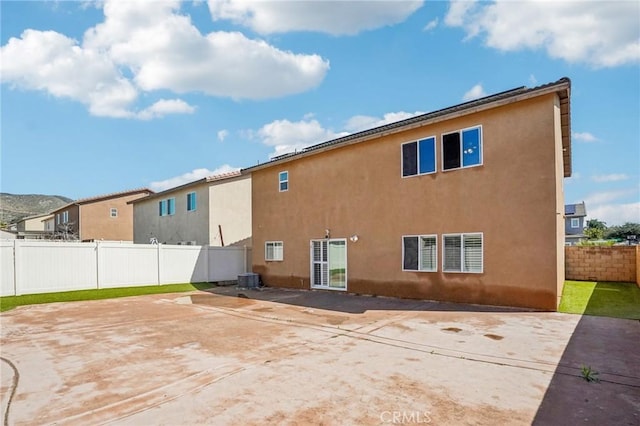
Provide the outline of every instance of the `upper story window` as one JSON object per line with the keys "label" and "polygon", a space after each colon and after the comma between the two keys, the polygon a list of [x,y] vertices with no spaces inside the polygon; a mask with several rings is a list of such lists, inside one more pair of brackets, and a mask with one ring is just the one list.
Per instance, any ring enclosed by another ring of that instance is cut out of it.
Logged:
{"label": "upper story window", "polygon": [[578,218],[571,218],[571,228],[579,228],[580,226],[580,219]]}
{"label": "upper story window", "polygon": [[62,211],[62,223],[65,224],[69,222],[69,213],[68,211],[64,211],[63,213]]}
{"label": "upper story window", "polygon": [[56,213],[56,223],[58,226],[61,222],[61,216],[59,212],[57,215]]}
{"label": "upper story window", "polygon": [[420,236],[403,236],[403,270],[408,271],[422,271],[433,272],[437,271],[437,235],[422,235]]}
{"label": "upper story window", "polygon": [[443,170],[448,170],[476,166],[482,164],[482,130],[481,126],[474,127],[442,135],[442,148]]}
{"label": "upper story window", "polygon": [[423,174],[434,173],[436,170],[435,137],[429,137],[418,141],[409,142],[402,144],[402,176],[405,177]]}
{"label": "upper story window", "polygon": [[110,211],[110,217],[114,218],[118,216],[118,212],[117,208],[111,208]]}
{"label": "upper story window", "polygon": [[175,198],[169,198],[167,201],[167,207],[168,215],[174,215],[175,213]]}
{"label": "upper story window", "polygon": [[158,202],[159,210],[159,216],[163,216],[167,215],[167,200],[162,200]]}
{"label": "upper story window", "polygon": [[197,207],[196,194],[196,192],[192,192],[187,194],[187,211],[195,211]]}
{"label": "upper story window", "polygon": [[170,198],[168,199],[159,201],[159,216],[174,215],[175,213],[175,198]]}
{"label": "upper story window", "polygon": [[288,185],[289,181],[288,176],[288,171],[283,171],[279,173],[279,191],[281,192],[288,191]]}
{"label": "upper story window", "polygon": [[473,233],[471,234],[451,234],[443,235],[443,272],[449,272],[483,273],[483,233]]}
{"label": "upper story window", "polygon": [[283,261],[283,241],[267,241],[265,244],[265,261]]}

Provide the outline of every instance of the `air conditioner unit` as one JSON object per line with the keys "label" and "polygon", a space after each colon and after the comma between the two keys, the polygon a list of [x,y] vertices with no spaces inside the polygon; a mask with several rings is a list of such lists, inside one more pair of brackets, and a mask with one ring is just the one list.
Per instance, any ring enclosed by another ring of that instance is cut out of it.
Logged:
{"label": "air conditioner unit", "polygon": [[255,273],[244,273],[238,275],[238,288],[247,288],[254,289],[259,287],[259,274]]}

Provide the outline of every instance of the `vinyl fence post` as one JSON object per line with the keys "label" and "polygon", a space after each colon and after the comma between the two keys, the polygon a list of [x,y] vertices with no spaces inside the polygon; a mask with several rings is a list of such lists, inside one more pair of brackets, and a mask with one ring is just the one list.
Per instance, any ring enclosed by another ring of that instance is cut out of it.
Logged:
{"label": "vinyl fence post", "polygon": [[211,247],[207,244],[202,247],[204,252],[204,259],[205,267],[206,279],[205,279],[207,283],[210,282],[209,263],[209,247]]}
{"label": "vinyl fence post", "polygon": [[157,244],[157,284],[161,286],[161,244]]}
{"label": "vinyl fence post", "polygon": [[17,285],[18,279],[18,274],[17,269],[18,263],[17,259],[18,255],[18,241],[16,238],[13,242],[13,269],[14,267],[13,274],[13,282],[14,296],[18,295],[17,291],[18,283]]}
{"label": "vinyl fence post", "polygon": [[96,261],[96,288],[100,290],[100,243],[99,241],[95,241]]}

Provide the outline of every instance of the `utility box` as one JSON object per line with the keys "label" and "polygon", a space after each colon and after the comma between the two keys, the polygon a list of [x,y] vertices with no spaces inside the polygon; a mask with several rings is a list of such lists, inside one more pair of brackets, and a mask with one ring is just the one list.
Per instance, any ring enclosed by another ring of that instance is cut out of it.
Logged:
{"label": "utility box", "polygon": [[259,287],[259,274],[255,273],[244,273],[238,275],[238,287],[243,288],[254,288],[254,289]]}

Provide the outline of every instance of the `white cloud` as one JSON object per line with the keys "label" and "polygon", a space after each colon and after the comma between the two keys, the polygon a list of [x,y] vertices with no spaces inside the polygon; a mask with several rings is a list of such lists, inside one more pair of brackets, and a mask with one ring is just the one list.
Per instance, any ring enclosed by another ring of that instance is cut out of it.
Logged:
{"label": "white cloud", "polygon": [[534,74],[530,74],[529,79],[529,81],[532,86],[536,86],[538,83],[538,81]]}
{"label": "white cloud", "polygon": [[446,25],[461,27],[467,32],[467,39],[482,35],[487,46],[503,51],[517,51],[525,49],[545,49],[550,57],[562,59],[570,63],[581,62],[597,67],[610,67],[640,62],[640,44],[638,20],[640,13],[640,3],[636,1],[566,1],[556,2],[533,0],[512,1],[506,0],[498,0],[491,2],[474,2],[465,0],[459,1],[452,1],[445,19]]}
{"label": "white cloud", "polygon": [[88,29],[80,42],[54,31],[27,30],[18,38],[11,38],[1,49],[0,77],[3,82],[23,89],[44,91],[56,97],[69,98],[87,105],[92,115],[113,117],[149,119],[172,113],[192,112],[187,104],[179,100],[165,101],[135,111],[140,92],[166,90],[178,93],[195,92],[238,99],[263,99],[303,92],[319,85],[329,69],[329,62],[317,55],[296,54],[278,49],[261,40],[252,40],[237,32],[213,32],[203,35],[191,22],[190,16],[179,13],[180,1],[145,2],[111,0],[104,3],[105,21]]}
{"label": "white cloud", "polygon": [[225,129],[224,129],[217,132],[217,136],[219,141],[223,142],[229,134],[229,131]]}
{"label": "white cloud", "polygon": [[440,19],[436,18],[427,23],[423,29],[423,31],[430,31],[434,29],[438,26],[439,22],[439,20]]}
{"label": "white cloud", "polygon": [[463,95],[463,101],[469,101],[473,100],[487,96],[487,95],[483,88],[481,84],[477,84],[474,86],[468,91]]}
{"label": "white cloud", "polygon": [[300,150],[314,144],[333,139],[338,137],[347,135],[347,132],[336,133],[331,130],[323,128],[317,120],[313,119],[304,119],[300,121],[294,122],[287,120],[276,120],[263,126],[255,134],[263,143],[276,149],[271,155],[271,157]]}
{"label": "white cloud", "polygon": [[380,126],[415,116],[424,113],[419,111],[412,113],[402,111],[384,114],[383,117],[366,116],[362,115],[351,117],[345,124],[341,131],[336,131],[323,127],[313,114],[306,114],[302,120],[295,122],[287,120],[276,120],[263,126],[257,131],[243,131],[245,137],[260,139],[262,143],[275,149],[271,156],[272,157],[301,150],[309,146],[348,135],[352,133]]}
{"label": "white cloud", "polygon": [[344,129],[349,132],[356,132],[381,126],[406,119],[419,115],[424,114],[424,112],[417,111],[412,113],[401,111],[399,112],[386,113],[382,118],[371,116],[359,115],[351,117],[347,122]]}
{"label": "white cloud", "polygon": [[595,175],[591,177],[592,180],[599,183],[609,182],[613,182],[627,180],[631,177],[625,174],[609,174],[607,175]]}
{"label": "white cloud", "polygon": [[162,191],[211,176],[237,171],[240,169],[226,164],[225,164],[213,170],[211,170],[204,168],[195,169],[191,171],[175,177],[160,181],[154,181],[149,184],[149,188],[157,192]]}
{"label": "white cloud", "polygon": [[607,203],[627,197],[632,196],[638,193],[638,188],[627,188],[625,189],[617,189],[615,190],[598,192],[589,194],[584,200],[587,206],[592,205],[598,205]]}
{"label": "white cloud", "polygon": [[195,111],[195,107],[191,106],[185,102],[179,99],[175,99],[169,100],[161,99],[149,107],[138,113],[137,117],[144,120],[155,118],[159,118],[169,114],[191,114]]}
{"label": "white cloud", "polygon": [[283,33],[293,31],[307,31],[320,32],[336,35],[352,35],[364,31],[400,23],[422,6],[423,0],[387,1],[256,1],[234,0],[209,0],[209,9],[213,20],[229,20],[235,23],[248,27],[261,34]]}
{"label": "white cloud", "polygon": [[573,138],[578,141],[583,142],[597,142],[599,139],[590,133],[588,132],[573,132]]}
{"label": "white cloud", "polygon": [[587,219],[597,219],[606,222],[607,226],[621,225],[627,222],[640,223],[640,202],[633,203],[611,204],[598,205],[590,209],[587,207],[588,212]]}

